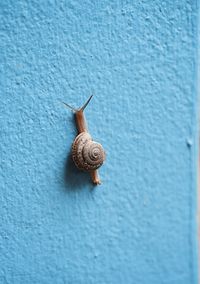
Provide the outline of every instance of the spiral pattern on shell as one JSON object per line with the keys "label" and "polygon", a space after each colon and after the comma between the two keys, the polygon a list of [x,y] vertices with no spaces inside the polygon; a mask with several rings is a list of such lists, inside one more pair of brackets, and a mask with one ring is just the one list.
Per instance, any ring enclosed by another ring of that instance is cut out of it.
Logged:
{"label": "spiral pattern on shell", "polygon": [[76,166],[80,169],[83,170],[89,171],[98,169],[103,163],[105,159],[105,153],[102,146],[98,143],[92,140],[90,134],[86,132],[81,132],[75,139],[72,146],[72,157]]}

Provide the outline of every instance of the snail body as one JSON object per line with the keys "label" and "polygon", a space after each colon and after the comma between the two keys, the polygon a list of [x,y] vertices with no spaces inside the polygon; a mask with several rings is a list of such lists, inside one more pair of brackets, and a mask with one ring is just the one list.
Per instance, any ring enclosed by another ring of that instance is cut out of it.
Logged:
{"label": "snail body", "polygon": [[92,97],[92,95],[83,106],[79,109],[78,110],[65,103],[64,103],[66,106],[74,111],[77,126],[78,132],[79,133],[76,137],[72,145],[72,158],[74,162],[78,169],[86,171],[90,173],[93,183],[97,185],[101,183],[98,174],[97,170],[103,163],[105,159],[105,153],[103,148],[101,144],[94,141],[93,141],[91,136],[88,132],[85,117],[83,112],[86,107],[90,101]]}

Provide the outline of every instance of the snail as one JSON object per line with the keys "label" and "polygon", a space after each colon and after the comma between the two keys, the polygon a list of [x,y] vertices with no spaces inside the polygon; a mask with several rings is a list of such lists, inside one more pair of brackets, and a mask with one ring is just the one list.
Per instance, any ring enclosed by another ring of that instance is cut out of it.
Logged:
{"label": "snail", "polygon": [[92,98],[94,96],[90,96],[90,97],[82,107],[78,109],[76,109],[65,103],[63,104],[74,112],[77,126],[78,132],[79,133],[74,140],[72,146],[72,158],[77,168],[81,170],[89,172],[91,176],[92,180],[95,185],[101,184],[97,169],[102,166],[102,165],[105,160],[105,152],[101,144],[94,141],[88,131],[88,130],[84,114],[84,110]]}

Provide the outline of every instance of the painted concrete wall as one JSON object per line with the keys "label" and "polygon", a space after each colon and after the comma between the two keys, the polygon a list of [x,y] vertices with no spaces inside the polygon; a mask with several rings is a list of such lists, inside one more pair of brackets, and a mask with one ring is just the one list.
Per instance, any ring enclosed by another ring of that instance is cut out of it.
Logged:
{"label": "painted concrete wall", "polygon": [[[196,218],[196,192],[197,116],[196,112],[197,100],[196,77],[197,53],[197,1],[178,0],[168,1],[155,0],[131,1],[106,0],[98,1],[32,1],[1,0],[0,4],[1,16],[1,86],[0,121],[1,125],[0,200],[0,283],[17,283],[124,284],[190,284],[197,283]],[[107,152],[107,161],[100,171],[103,184],[97,188],[93,188],[87,175],[78,173],[68,156],[72,142],[76,134],[72,114],[58,102],[62,100],[79,107],[93,91],[96,95],[86,111],[90,131],[94,138],[103,144]]]}

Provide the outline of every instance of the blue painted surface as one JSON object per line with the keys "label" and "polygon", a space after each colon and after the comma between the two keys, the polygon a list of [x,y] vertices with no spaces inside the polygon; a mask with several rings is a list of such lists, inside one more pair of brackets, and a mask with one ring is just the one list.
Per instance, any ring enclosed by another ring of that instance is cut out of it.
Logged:
{"label": "blue painted surface", "polygon": [[[0,213],[0,283],[19,283],[122,284],[158,284],[162,283],[179,284],[197,284],[196,212],[197,96],[196,80],[197,48],[197,1],[176,0],[172,1],[118,1],[114,0],[90,1],[14,1],[2,0],[0,4],[1,16],[1,87],[0,120],[1,124]],[[88,176],[75,170],[68,156],[72,142],[76,134],[72,114],[58,102],[62,100],[79,107],[93,91],[95,96],[86,111],[90,131],[94,138],[103,144],[107,152],[107,162],[99,171],[104,184],[94,189],[90,183]]]}

